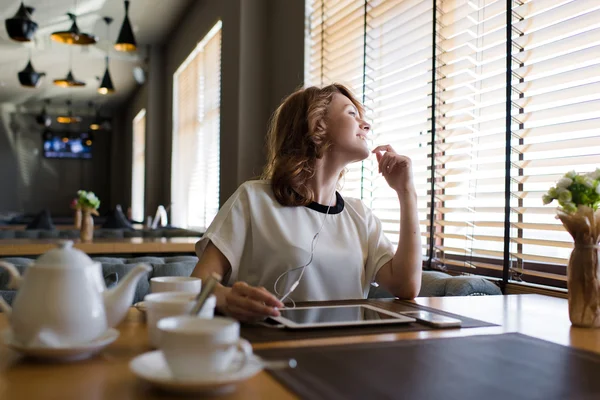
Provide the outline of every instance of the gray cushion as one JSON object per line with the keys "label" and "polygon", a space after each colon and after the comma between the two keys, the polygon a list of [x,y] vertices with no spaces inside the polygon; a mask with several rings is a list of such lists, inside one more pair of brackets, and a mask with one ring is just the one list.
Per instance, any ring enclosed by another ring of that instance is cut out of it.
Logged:
{"label": "gray cushion", "polygon": [[[8,271],[4,268],[0,268],[0,290],[11,290],[7,287],[10,280],[10,275]],[[15,265],[15,268],[20,272],[18,273],[22,276],[27,268],[27,267],[28,266],[20,264],[22,265]]]}
{"label": "gray cushion", "polygon": [[502,295],[500,288],[485,278],[473,276],[456,276],[449,279],[446,286],[446,296],[458,296],[481,295]]}
{"label": "gray cushion", "polygon": [[124,261],[128,264],[144,263],[153,264],[164,264],[165,262],[164,258],[162,257],[149,256],[146,256],[142,257],[138,257],[127,259]]}
{"label": "gray cushion", "polygon": [[0,230],[0,239],[11,239],[15,238],[15,231],[13,230]]}
{"label": "gray cushion", "polygon": [[182,262],[192,262],[197,263],[199,259],[195,256],[174,256],[172,257],[165,257],[164,260],[165,263]]}
{"label": "gray cushion", "polygon": [[143,237],[143,232],[138,230],[127,230],[123,232],[123,236],[126,238],[141,237]]}
{"label": "gray cushion", "polygon": [[152,264],[153,270],[152,277],[173,276],[190,276],[196,264],[196,261],[186,262],[179,262],[164,264]]}
{"label": "gray cushion", "polygon": [[50,230],[46,231],[40,231],[39,234],[39,238],[42,239],[54,239],[59,238],[59,232],[61,231],[55,230]]}
{"label": "gray cushion", "polygon": [[[112,273],[116,273],[118,281],[121,282],[126,276],[135,266],[134,264],[103,264],[102,266],[103,274],[106,276]],[[143,300],[144,296],[149,292],[149,274],[144,274],[146,275],[139,279],[135,292],[133,303]]]}
{"label": "gray cushion", "polygon": [[123,238],[124,236],[123,231],[119,229],[98,229],[94,231],[94,237],[99,238]]}
{"label": "gray cushion", "polygon": [[[17,291],[13,290],[0,290],[0,297],[2,297],[10,306],[14,300],[14,299],[16,296]],[[1,313],[1,309],[0,311]]]}
{"label": "gray cushion", "polygon": [[[421,289],[417,297],[465,296],[474,295],[498,295],[502,294],[500,289],[491,282],[484,278],[475,276],[454,276],[438,271],[423,271]],[[394,296],[381,287],[371,287],[368,298],[393,298]]]}
{"label": "gray cushion", "polygon": [[109,257],[92,257],[92,260],[98,262],[109,264],[124,264],[125,262],[125,258]]}
{"label": "gray cushion", "polygon": [[21,231],[15,231],[15,236],[16,238],[20,238],[35,239],[40,237],[40,231],[38,230],[23,230]]}
{"label": "gray cushion", "polygon": [[71,239],[76,239],[80,237],[80,231],[78,230],[73,230],[75,229],[71,230],[60,230],[59,232],[59,236],[60,238]]}

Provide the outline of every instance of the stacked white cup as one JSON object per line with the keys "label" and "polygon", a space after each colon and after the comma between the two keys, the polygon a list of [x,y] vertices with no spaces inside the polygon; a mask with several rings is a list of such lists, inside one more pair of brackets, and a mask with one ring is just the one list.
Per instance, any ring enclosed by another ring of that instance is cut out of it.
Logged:
{"label": "stacked white cup", "polygon": [[[145,296],[144,301],[146,308],[146,314],[150,345],[154,347],[159,347],[160,333],[157,327],[158,321],[167,317],[185,315],[189,314],[194,305],[196,296],[201,291],[201,279],[192,277],[156,277],[151,279],[151,289],[152,293]],[[204,304],[198,315],[199,318],[209,319],[213,318],[216,304],[216,297],[212,294]]]}

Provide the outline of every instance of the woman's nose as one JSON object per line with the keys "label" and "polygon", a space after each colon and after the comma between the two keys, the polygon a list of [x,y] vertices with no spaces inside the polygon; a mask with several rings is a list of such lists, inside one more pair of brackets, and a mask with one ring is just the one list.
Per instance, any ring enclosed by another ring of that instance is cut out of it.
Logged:
{"label": "woman's nose", "polygon": [[367,132],[371,129],[371,128],[370,124],[365,121],[362,121],[361,124],[361,129]]}

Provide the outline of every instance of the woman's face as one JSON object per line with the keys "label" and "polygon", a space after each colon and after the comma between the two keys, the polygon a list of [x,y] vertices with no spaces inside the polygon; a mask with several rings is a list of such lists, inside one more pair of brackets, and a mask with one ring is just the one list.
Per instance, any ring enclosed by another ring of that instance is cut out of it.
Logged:
{"label": "woman's face", "polygon": [[344,161],[349,163],[366,159],[370,154],[366,139],[371,126],[365,120],[361,118],[359,113],[355,106],[349,98],[342,94],[336,93],[333,97],[328,109],[326,124],[328,137],[332,145],[331,152],[335,152]]}

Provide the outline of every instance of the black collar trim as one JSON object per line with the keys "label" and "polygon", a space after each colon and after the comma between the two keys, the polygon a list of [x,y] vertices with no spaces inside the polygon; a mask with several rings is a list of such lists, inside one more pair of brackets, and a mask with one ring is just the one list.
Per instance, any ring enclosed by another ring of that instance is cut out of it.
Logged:
{"label": "black collar trim", "polygon": [[328,206],[324,205],[314,202],[314,201],[306,206],[311,209],[324,214],[329,213],[327,214],[338,214],[342,212],[344,208],[344,201],[340,193],[336,191],[336,205],[330,207],[328,212]]}

